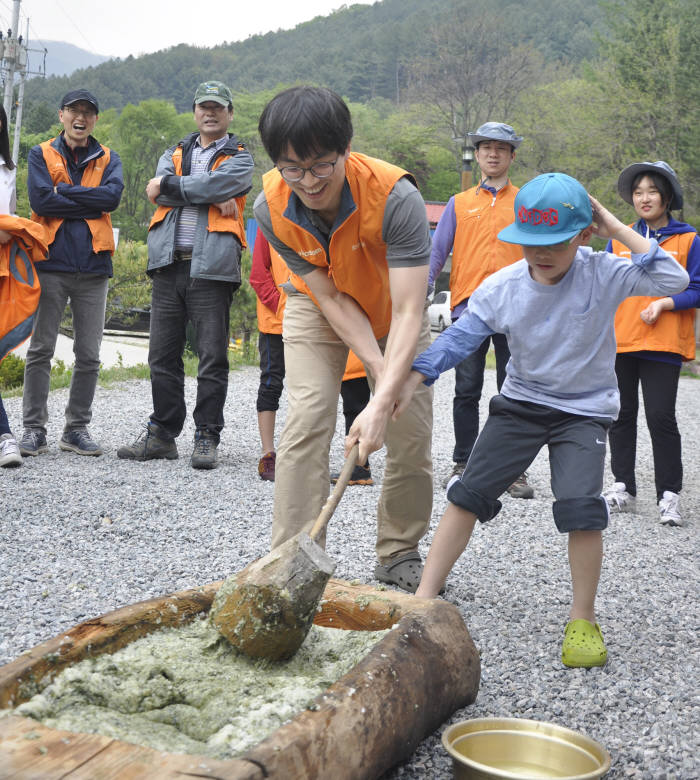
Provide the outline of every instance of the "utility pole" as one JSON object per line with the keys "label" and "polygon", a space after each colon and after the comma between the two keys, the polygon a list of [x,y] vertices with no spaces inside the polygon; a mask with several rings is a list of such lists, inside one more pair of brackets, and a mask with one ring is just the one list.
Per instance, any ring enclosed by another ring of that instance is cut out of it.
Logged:
{"label": "utility pole", "polygon": [[45,68],[33,71],[28,71],[28,51],[34,51],[46,55],[46,49],[29,49],[28,44],[29,23],[27,19],[26,33],[24,39],[18,32],[21,0],[13,0],[13,7],[12,26],[7,32],[6,38],[0,30],[0,70],[4,86],[3,106],[7,117],[8,125],[11,121],[14,96],[15,76],[19,72],[20,81],[16,107],[13,148],[12,155],[13,161],[17,163],[21,127],[25,80],[28,75],[40,75],[45,76]]}

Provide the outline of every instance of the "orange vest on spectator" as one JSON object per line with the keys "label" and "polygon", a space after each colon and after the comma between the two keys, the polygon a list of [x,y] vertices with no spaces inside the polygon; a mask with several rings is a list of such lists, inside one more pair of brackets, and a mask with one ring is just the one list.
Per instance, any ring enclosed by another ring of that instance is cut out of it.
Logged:
{"label": "orange vest on spectator", "polygon": [[[388,163],[356,153],[351,153],[346,163],[346,176],[356,208],[332,234],[327,255],[325,247],[316,237],[284,215],[292,192],[276,168],[263,175],[263,184],[275,236],[295,251],[306,261],[326,270],[338,290],[349,295],[357,302],[367,315],[377,339],[387,336],[392,314],[386,246],[382,238],[382,227],[386,200],[398,180],[407,175],[405,171]],[[297,290],[308,295],[317,303],[301,276],[291,273],[291,280]]]}
{"label": "orange vest on spectator", "polygon": [[[641,311],[660,297],[634,296],[624,300],[617,309],[615,320],[615,330],[618,353],[645,351],[659,351],[680,354],[685,361],[695,359],[695,309],[663,311],[654,325],[645,324],[640,316]],[[692,232],[670,235],[660,243],[663,249],[672,256],[685,268],[690,247],[697,233]],[[612,240],[612,254],[629,259],[631,255],[630,250],[618,241]]]}
{"label": "orange vest on spectator", "polygon": [[366,373],[364,365],[353,351],[350,349],[348,356],[345,372],[342,381],[345,381],[358,378],[365,377]]}
{"label": "orange vest on spectator", "polygon": [[256,297],[257,307],[258,328],[261,333],[282,334],[282,322],[287,295],[281,287],[290,277],[290,273],[289,269],[280,255],[276,252],[272,246],[269,246],[271,265],[271,274],[276,286],[279,288],[280,296],[278,304],[277,311],[273,312]]}
{"label": "orange vest on spectator", "polygon": [[[96,219],[85,219],[92,236],[92,246],[95,253],[109,251],[112,255],[115,249],[111,218],[109,213],[103,212],[102,216]],[[61,154],[50,144],[56,139],[51,139],[40,144],[47,169],[54,185],[61,183],[74,184],[69,175],[65,160]],[[101,145],[104,155],[89,161],[82,174],[80,185],[87,187],[95,187],[100,186],[104,172],[110,161],[110,148]],[[53,242],[57,232],[63,222],[63,218],[55,217],[45,217],[32,212],[31,219],[41,224],[46,228],[49,246]]]}
{"label": "orange vest on spectator", "polygon": [[[242,195],[235,198],[238,209],[238,216],[223,216],[218,208],[213,204],[209,204],[208,215],[208,231],[213,232],[230,232],[236,236],[244,249],[248,246],[245,239],[244,214],[246,196]],[[149,230],[164,219],[166,214],[174,207],[159,205],[153,215],[149,225]],[[178,145],[172,154],[172,159],[176,174],[182,177],[182,146]],[[214,170],[225,160],[229,159],[231,155],[220,155],[215,161],[211,169]]]}
{"label": "orange vest on spectator", "polygon": [[514,221],[514,200],[519,189],[509,182],[497,192],[495,197],[485,189],[471,188],[454,196],[456,224],[450,279],[451,305],[452,310],[462,301],[470,296],[482,281],[498,270],[524,258],[522,246],[501,242],[497,236],[500,230]]}
{"label": "orange vest on spectator", "polygon": [[35,312],[39,302],[40,286],[34,263],[45,260],[48,248],[45,228],[41,225],[23,218],[0,214],[0,229],[12,234],[12,239],[8,242],[0,245],[0,362],[10,352],[26,340],[32,333]]}

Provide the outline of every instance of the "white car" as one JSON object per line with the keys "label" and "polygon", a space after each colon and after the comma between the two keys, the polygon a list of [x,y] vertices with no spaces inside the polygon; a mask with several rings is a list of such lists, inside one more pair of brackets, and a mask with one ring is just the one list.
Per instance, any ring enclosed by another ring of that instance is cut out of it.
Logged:
{"label": "white car", "polygon": [[451,323],[450,296],[450,291],[443,291],[435,294],[433,301],[428,308],[428,312],[431,329],[435,329],[439,331],[445,330]]}

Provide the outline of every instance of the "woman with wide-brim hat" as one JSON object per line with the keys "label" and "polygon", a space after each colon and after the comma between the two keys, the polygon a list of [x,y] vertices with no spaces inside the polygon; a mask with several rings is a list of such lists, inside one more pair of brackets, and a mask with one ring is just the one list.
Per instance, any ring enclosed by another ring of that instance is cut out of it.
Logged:
{"label": "woman with wide-brim hat", "polygon": [[[620,393],[621,407],[619,416],[610,429],[611,468],[615,482],[604,495],[611,511],[634,512],[637,489],[635,469],[639,387],[641,383],[646,419],[651,438],[654,464],[656,498],[662,525],[682,526],[680,501],[683,473],[680,436],[675,411],[678,382],[682,363],[695,358],[695,309],[700,303],[700,245],[695,228],[673,218],[670,211],[683,208],[682,189],[674,170],[664,161],[635,163],[623,169],[618,180],[618,191],[622,198],[633,206],[639,218],[631,227],[646,237],[653,238],[687,270],[691,281],[688,288],[680,294],[663,298],[633,297],[626,299],[618,309],[615,322],[617,345],[616,371]],[[629,250],[611,240],[607,250],[624,257],[629,255]]]}

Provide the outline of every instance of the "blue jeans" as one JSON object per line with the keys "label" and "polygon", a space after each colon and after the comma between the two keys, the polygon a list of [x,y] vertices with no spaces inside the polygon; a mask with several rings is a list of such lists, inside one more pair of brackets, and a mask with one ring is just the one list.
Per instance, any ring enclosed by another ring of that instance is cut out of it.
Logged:
{"label": "blue jeans", "polygon": [[485,339],[478,349],[455,367],[455,396],[453,400],[453,421],[455,436],[453,459],[454,463],[467,463],[479,431],[479,406],[483,385],[486,356],[492,340],[496,359],[497,385],[499,393],[506,374],[506,366],[510,358],[510,354],[505,334],[495,334],[490,338]]}
{"label": "blue jeans", "polygon": [[65,412],[65,432],[83,429],[91,422],[93,401],[100,367],[100,348],[103,334],[108,282],[106,275],[88,273],[43,271],[37,268],[41,289],[41,296],[35,317],[34,328],[26,358],[23,397],[23,428],[37,429],[45,433],[48,420],[48,401],[51,361],[55,351],[61,319],[67,303],[70,303],[73,325],[73,350],[75,359],[73,368],[68,401]]}
{"label": "blue jeans", "polygon": [[224,422],[223,411],[227,393],[229,368],[228,357],[229,329],[229,311],[236,284],[190,277],[190,260],[171,264],[153,274],[149,353],[153,406],[151,421],[161,427],[167,436],[176,438],[182,430],[186,416],[183,355],[186,342],[186,324],[191,321],[195,331],[196,347],[199,357],[196,403],[193,416],[197,430],[207,431],[218,441]]}

